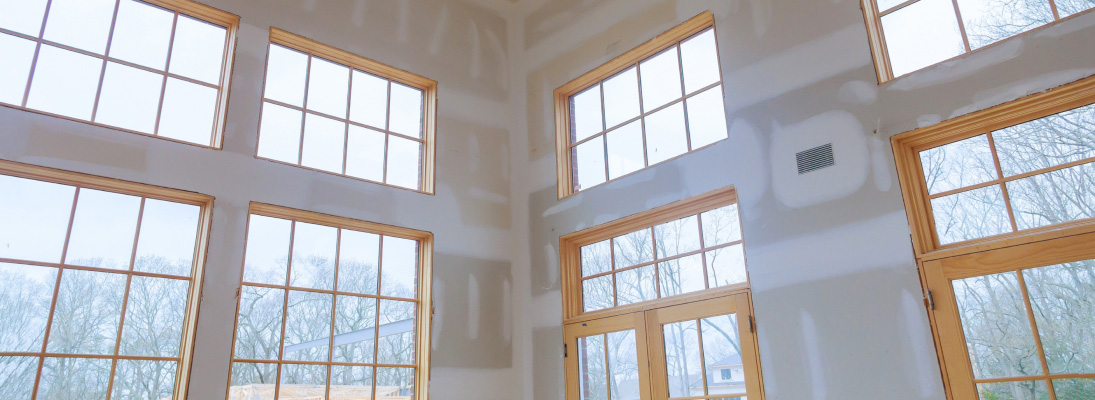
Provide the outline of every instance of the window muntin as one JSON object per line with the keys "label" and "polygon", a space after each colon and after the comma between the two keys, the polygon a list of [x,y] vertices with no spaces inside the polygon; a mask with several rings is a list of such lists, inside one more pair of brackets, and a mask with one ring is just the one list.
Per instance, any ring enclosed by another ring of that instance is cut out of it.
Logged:
{"label": "window muntin", "polygon": [[436,82],[414,75],[275,29],[271,32],[257,154],[261,158],[422,192],[432,193],[433,116]]}
{"label": "window muntin", "polygon": [[429,330],[428,265],[430,237],[427,233],[263,205],[253,204],[249,222],[230,378],[229,399],[283,396],[361,396],[380,399],[425,398],[423,384],[428,377],[428,335]]}
{"label": "window muntin", "polygon": [[185,398],[202,274],[202,265],[212,197],[6,162],[0,165],[0,283],[4,323],[0,323],[0,368],[8,376],[0,382],[0,393],[17,398],[30,398],[37,388],[37,398],[105,398],[109,392],[115,398]]}
{"label": "window muntin", "polygon": [[31,0],[4,2],[0,7],[0,51],[5,61],[0,67],[0,104],[127,131],[202,146],[220,148],[235,32],[239,17],[187,0],[121,1],[99,0]]}
{"label": "window muntin", "polygon": [[881,83],[886,81],[1048,24],[1095,7],[1095,3],[1069,0],[1034,0],[1018,2],[989,2],[978,0],[864,0],[864,6]]}

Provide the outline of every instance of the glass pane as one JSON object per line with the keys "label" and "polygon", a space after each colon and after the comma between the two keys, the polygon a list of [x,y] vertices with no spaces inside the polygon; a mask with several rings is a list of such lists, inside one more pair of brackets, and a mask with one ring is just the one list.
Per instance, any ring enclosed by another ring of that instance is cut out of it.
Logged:
{"label": "glass pane", "polygon": [[658,258],[664,258],[699,250],[701,247],[698,220],[697,216],[691,216],[662,224],[654,226],[655,241]]}
{"label": "glass pane", "polygon": [[710,29],[681,43],[680,48],[683,67],[684,86],[686,94],[691,93],[717,82],[721,79],[717,47],[714,29]]}
{"label": "glass pane", "polygon": [[163,76],[158,74],[126,66],[108,61],[103,81],[99,102],[95,117],[96,122],[151,134],[155,128],[161,88],[163,83]]}
{"label": "glass pane", "polygon": [[718,395],[728,397],[744,396],[746,393],[745,376],[738,333],[738,324],[735,313],[726,315],[706,318],[700,321],[701,327],[705,369],[707,380],[708,395],[713,396]]}
{"label": "glass pane", "polygon": [[601,93],[599,85],[595,85],[571,97],[571,134],[572,142],[577,142],[603,131]]}
{"label": "glass pane", "polygon": [[1038,0],[1018,2],[993,2],[982,0],[958,0],[958,6],[964,21],[964,27],[972,49],[976,49],[1054,21],[1054,17],[1048,0]]}
{"label": "glass pane", "polygon": [[[22,106],[22,101],[30,71],[36,46],[34,42],[6,34],[0,33],[0,54],[4,54],[4,62],[0,63],[0,102]],[[0,12],[0,18],[3,18],[3,12]]]}
{"label": "glass pane", "polygon": [[604,95],[604,113],[606,127],[611,128],[639,115],[640,111],[638,75],[635,67],[631,67],[616,75],[604,81],[603,85]]}
{"label": "glass pane", "polygon": [[[0,263],[0,297],[3,301],[0,305],[0,314],[4,315],[4,322],[0,324],[0,352],[40,352],[53,295],[57,272],[55,268],[51,268],[16,264]],[[4,367],[0,366],[0,377],[6,376]],[[0,390],[5,379],[0,378]],[[1,389],[0,393],[7,393]]]}
{"label": "glass pane", "polygon": [[742,240],[741,226],[738,205],[732,204],[702,213],[700,216],[702,223],[704,247],[711,247],[723,244]]}
{"label": "glass pane", "polygon": [[741,244],[731,246],[709,251],[705,253],[707,266],[708,282],[711,288],[732,285],[747,282],[747,277],[746,266],[743,248]]}
{"label": "glass pane", "polygon": [[309,75],[307,109],[345,119],[347,113],[350,72],[348,67],[313,56]]}
{"label": "glass pane", "polygon": [[608,143],[608,159],[609,179],[615,179],[619,177],[641,169],[645,167],[641,121],[635,121],[622,127],[610,132],[606,135]]}
{"label": "glass pane", "polygon": [[173,394],[176,374],[176,362],[170,361],[153,361],[119,360],[116,368],[111,399],[126,400],[170,399]]}
{"label": "glass pane", "polygon": [[65,399],[98,400],[106,398],[112,363],[110,359],[54,358],[46,358],[44,361],[38,390],[37,398],[52,399]]}
{"label": "glass pane", "polygon": [[1052,167],[1088,158],[1095,157],[1095,105],[1089,105],[1036,120],[992,132],[1002,171],[1006,177]]}
{"label": "glass pane", "polygon": [[646,117],[647,158],[650,165],[656,164],[686,153],[688,148],[684,118],[684,111],[682,103],[678,103]]}
{"label": "glass pane", "polygon": [[90,120],[94,103],[103,61],[96,58],[43,44],[40,49],[30,93],[26,107],[77,119]]}
{"label": "glass pane", "polygon": [[387,172],[387,183],[397,186],[416,190],[420,189],[420,172],[422,156],[422,143],[389,134],[388,143]]}
{"label": "glass pane", "polygon": [[179,14],[176,27],[174,41],[171,52],[171,64],[168,70],[172,73],[199,80],[212,84],[219,84],[224,56],[227,33],[225,28]]}
{"label": "glass pane", "polygon": [[676,45],[657,55],[651,57],[640,63],[642,99],[644,112],[648,112],[666,104],[682,96],[680,69]]}
{"label": "glass pane", "polygon": [[617,305],[623,305],[656,299],[657,295],[655,284],[655,265],[649,265],[643,267],[616,273]]}
{"label": "glass pane", "polygon": [[580,392],[582,400],[606,400],[608,391],[606,382],[607,376],[605,361],[605,335],[595,335],[587,337],[578,338],[579,378],[581,387]]}
{"label": "glass pane", "polygon": [[56,263],[60,261],[73,204],[74,188],[70,186],[0,175],[0,235],[0,258],[5,258]]}
{"label": "glass pane", "polygon": [[3,28],[35,37],[39,36],[47,2],[49,0],[0,0],[0,28]]}
{"label": "glass pane", "polygon": [[188,281],[169,279],[134,276],[131,283],[129,297],[127,304],[119,354],[130,356],[178,357],[187,305]]}
{"label": "glass pane", "polygon": [[374,130],[350,125],[346,153],[346,175],[352,176],[379,182],[383,181],[385,134]]}
{"label": "glass pane", "polygon": [[878,12],[885,11],[895,6],[905,2],[905,0],[877,0]]}
{"label": "glass pane", "polygon": [[651,230],[647,228],[614,238],[614,255],[615,267],[617,269],[653,261],[653,244],[651,240]]}
{"label": "glass pane", "polygon": [[231,384],[228,395],[228,400],[274,400],[277,377],[277,364],[233,363],[232,370]]}
{"label": "glass pane", "polygon": [[381,270],[383,275],[381,281],[381,295],[406,298],[415,298],[417,292],[418,242],[413,240],[385,236],[382,241],[383,245]]}
{"label": "glass pane", "polygon": [[997,178],[996,170],[988,140],[985,134],[920,152],[920,157],[929,194],[935,194],[987,182]]}
{"label": "glass pane", "polygon": [[698,291],[705,289],[703,260],[701,253],[690,256],[658,263],[658,273],[660,281],[661,296],[666,297]]}
{"label": "glass pane", "polygon": [[1026,270],[1022,271],[1029,293],[1030,299],[1050,373],[1095,373],[1095,330],[1095,299],[1090,294],[1095,292],[1095,260],[1082,261]]}
{"label": "glass pane", "polygon": [[302,112],[270,103],[263,104],[257,153],[259,157],[295,164],[298,162],[301,136]]}
{"label": "glass pane", "polygon": [[333,306],[333,295],[327,294],[298,291],[289,291],[286,320],[283,359],[301,361],[329,361],[329,347]]}
{"label": "glass pane", "polygon": [[343,229],[341,231],[338,273],[338,291],[365,294],[376,294],[378,289],[378,268],[379,262],[380,236],[375,234]]}
{"label": "glass pane", "polygon": [[985,383],[977,384],[977,389],[979,393],[981,400],[1041,400],[1049,398],[1046,381],[1026,381],[1024,382],[1013,382]]}
{"label": "glass pane", "polygon": [[266,71],[264,97],[299,107],[303,107],[306,79],[308,71],[308,56],[300,52],[275,44],[270,44]]}
{"label": "glass pane", "polygon": [[605,161],[603,136],[592,139],[576,146],[572,168],[576,173],[577,179],[576,190],[584,190],[606,182],[605,171]]}
{"label": "glass pane", "polygon": [[374,359],[375,345],[375,328],[377,320],[377,300],[372,298],[349,296],[338,296],[337,300],[335,322],[335,344],[333,361],[337,362],[358,363],[372,363]]}
{"label": "glass pane", "polygon": [[342,173],[343,165],[344,145],[346,138],[346,123],[308,113],[305,118],[304,141],[302,148],[301,165],[335,173]]}
{"label": "glass pane", "polygon": [[325,399],[328,367],[324,365],[309,365],[283,364],[279,388],[279,399]]}
{"label": "glass pane", "polygon": [[975,378],[980,379],[1037,375],[1042,372],[1025,306],[1015,271],[953,281],[954,294],[957,302],[971,362],[973,366]]}
{"label": "glass pane", "polygon": [[143,211],[134,269],[140,271],[181,276],[189,276],[192,268],[197,238],[197,232],[201,208],[197,206],[146,198]]}
{"label": "glass pane", "polygon": [[[159,125],[158,135],[164,137],[175,139],[207,146],[211,145],[212,130],[217,112],[218,91],[212,88],[168,77],[165,90]],[[299,137],[299,118],[294,126]]]}
{"label": "glass pane", "polygon": [[44,35],[45,39],[76,48],[99,54],[104,54],[114,14],[115,0],[53,0],[50,6]]}
{"label": "glass pane", "polygon": [[34,383],[37,373],[37,368],[39,361],[39,357],[22,357],[0,356],[0,389],[0,393],[4,393],[7,397],[13,400],[31,400]]}
{"label": "glass pane", "polygon": [[379,341],[378,345],[377,362],[381,364],[398,364],[411,365],[415,364],[415,326],[416,304],[411,302],[384,300],[380,300],[379,321],[377,337]]}
{"label": "glass pane", "polygon": [[56,302],[47,350],[51,353],[66,354],[113,354],[116,342],[123,298],[125,291],[126,279],[125,275],[98,272],[74,270],[65,270],[62,274],[61,284]]}
{"label": "glass pane", "polygon": [[891,66],[894,76],[900,76],[964,53],[964,46],[951,0],[922,0],[882,17],[882,27],[885,35]]}
{"label": "glass pane", "polygon": [[248,223],[243,281],[281,285],[286,285],[288,257],[290,244],[291,221],[251,214]]}
{"label": "glass pane", "polygon": [[1095,379],[1062,379],[1053,381],[1054,390],[1058,400],[1079,400],[1095,398]]}
{"label": "glass pane", "polygon": [[1054,0],[1057,7],[1059,16],[1063,18],[1095,7],[1095,2],[1087,0]]}
{"label": "glass pane", "polygon": [[636,346],[635,330],[628,331],[614,332],[606,334],[609,377],[609,400],[640,400],[639,373]]}
{"label": "glass pane", "polygon": [[382,129],[386,128],[387,116],[388,80],[359,71],[353,70],[352,75],[352,88],[350,101],[349,120]]}
{"label": "glass pane", "polygon": [[986,187],[959,193],[931,200],[931,206],[935,221],[936,229],[940,244],[944,245],[961,241],[975,239],[1011,232],[1011,227],[999,185],[994,185]]}
{"label": "glass pane", "polygon": [[414,386],[415,370],[411,368],[377,368],[376,373],[376,400],[397,400],[410,399],[414,398]]}
{"label": "glass pane", "polygon": [[138,217],[140,212],[141,198],[121,194],[81,188],[77,205],[65,260],[65,264],[114,269],[128,269],[133,252]]}
{"label": "glass pane", "polygon": [[120,2],[109,52],[111,57],[159,70],[164,70],[169,46],[174,18],[174,13],[139,1],[125,0]]}
{"label": "glass pane", "polygon": [[370,399],[372,396],[373,372],[373,367],[332,366],[330,381],[330,397],[332,400],[341,399],[351,400],[352,399]]}
{"label": "glass pane", "polygon": [[589,312],[612,307],[614,304],[612,283],[612,276],[609,275],[582,281],[583,299],[583,312]]}
{"label": "glass pane", "polygon": [[582,276],[584,277],[609,271],[612,268],[611,263],[611,248],[609,239],[601,242],[596,243],[582,247],[580,251],[581,253]]}
{"label": "glass pane", "polygon": [[669,397],[681,397],[704,396],[703,377],[704,373],[700,358],[699,335],[697,331],[697,321],[692,320],[663,325],[663,330],[669,391]]}
{"label": "glass pane", "polygon": [[273,289],[243,285],[241,289],[235,343],[235,357],[245,359],[278,360],[281,342],[283,311],[285,299],[285,291],[280,289]]}
{"label": "glass pane", "polygon": [[689,132],[692,149],[697,149],[727,138],[727,128],[723,98],[722,86],[719,85],[695,96],[687,100]]}
{"label": "glass pane", "polygon": [[1028,229],[1095,217],[1095,194],[1092,190],[1095,185],[1095,162],[1030,177],[1006,183],[1018,229]]}
{"label": "glass pane", "polygon": [[393,132],[416,138],[422,138],[423,110],[424,95],[422,91],[418,89],[398,83],[392,82],[391,86],[390,101],[390,111],[389,130]]}

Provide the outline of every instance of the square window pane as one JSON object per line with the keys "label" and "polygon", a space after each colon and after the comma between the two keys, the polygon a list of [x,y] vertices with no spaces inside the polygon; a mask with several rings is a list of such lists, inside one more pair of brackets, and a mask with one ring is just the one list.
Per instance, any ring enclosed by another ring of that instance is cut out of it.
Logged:
{"label": "square window pane", "polygon": [[653,261],[653,245],[651,237],[651,230],[648,228],[613,238],[614,248],[614,267],[618,269]]}
{"label": "square window pane", "polygon": [[603,86],[604,93],[605,123],[606,127],[611,128],[639,115],[640,111],[638,76],[636,67],[632,67],[604,81]]}
{"label": "square window pane", "polygon": [[683,103],[677,103],[646,117],[645,121],[647,144],[647,157],[649,165],[653,165],[681,155],[688,151],[688,145],[685,126]]}
{"label": "square window pane", "polygon": [[219,84],[220,80],[227,36],[227,30],[223,27],[202,21],[180,14],[175,29],[174,41],[171,50],[171,64],[168,70],[172,73],[213,84]]}
{"label": "square window pane", "polygon": [[378,182],[383,182],[385,154],[385,146],[386,134],[371,129],[350,125],[349,130],[349,136],[347,140],[346,161],[346,175]]}
{"label": "square window pane", "polygon": [[607,133],[609,179],[615,179],[644,168],[645,164],[641,121],[635,121],[613,131]]}
{"label": "square window pane", "polygon": [[922,0],[882,17],[881,21],[889,54],[890,64],[894,76],[901,76],[964,53],[965,49],[951,0]]}
{"label": "square window pane", "polygon": [[26,357],[0,356],[0,376],[4,376],[0,381],[0,392],[4,393],[7,397],[13,400],[31,400],[35,378],[36,378],[39,361],[39,357]]}
{"label": "square window pane", "polygon": [[334,289],[334,267],[336,259],[337,228],[300,222],[295,222],[295,228],[292,241],[292,262],[290,270],[290,286],[330,290]]}
{"label": "square window pane", "polygon": [[1025,1],[1021,3],[999,2],[991,2],[983,0],[957,0],[958,6],[964,21],[964,25],[971,49],[976,49],[1054,21],[1054,17],[1048,0]]}
{"label": "square window pane", "polygon": [[306,54],[275,44],[270,44],[266,70],[264,96],[265,98],[278,101],[303,108],[309,58]]}
{"label": "square window pane", "polygon": [[330,172],[342,173],[344,146],[346,139],[346,123],[308,113],[305,118],[304,139],[301,160],[301,165]]}
{"label": "square window pane", "polygon": [[347,111],[350,71],[348,67],[312,56],[309,76],[307,109],[342,118],[346,117]]}
{"label": "square window pane", "polygon": [[707,266],[708,284],[712,288],[737,284],[747,282],[747,276],[745,259],[742,245],[738,244],[731,246],[709,251],[705,253]]}
{"label": "square window pane", "polygon": [[189,282],[183,280],[133,276],[131,282],[125,317],[119,354],[129,356],[170,357],[178,357],[187,305]]}
{"label": "square window pane", "polygon": [[61,44],[99,54],[104,54],[115,10],[115,0],[52,0],[49,9],[44,38]]}
{"label": "square window pane", "polygon": [[[0,352],[40,352],[56,282],[57,269],[53,268],[16,264],[0,263],[0,295],[4,300],[4,322],[0,324]],[[0,376],[4,376],[5,369],[0,365]],[[5,379],[0,379],[0,388],[2,390]]]}
{"label": "square window pane", "polygon": [[406,298],[415,298],[417,293],[418,255],[418,242],[413,240],[398,238],[390,236],[384,236],[382,242],[383,248],[381,269],[382,273],[381,286],[381,295],[386,296]]}
{"label": "square window pane", "polygon": [[278,364],[252,363],[232,363],[232,370],[231,383],[228,394],[228,400],[274,400],[277,378]]}
{"label": "square window pane", "polygon": [[1033,176],[1007,183],[1008,192],[1018,229],[1023,230],[1095,217],[1095,194],[1092,190],[1095,185],[1095,163],[1089,163]]}
{"label": "square window pane", "polygon": [[691,320],[662,325],[665,350],[665,360],[667,371],[670,397],[704,396],[704,391],[702,380],[697,375],[702,374],[704,370],[701,364],[699,334],[697,330],[697,321]]}
{"label": "square window pane", "polygon": [[723,97],[722,86],[720,85],[687,99],[688,127],[692,149],[697,149],[727,138],[727,128]]}
{"label": "square window pane", "polygon": [[1002,196],[1000,186],[995,185],[930,200],[935,223],[938,238],[941,245],[1002,234],[1012,231],[1006,208]]}
{"label": "square window pane", "polygon": [[384,300],[380,300],[379,319],[380,324],[377,329],[378,345],[377,362],[381,364],[394,364],[411,365],[415,364],[415,330],[416,304],[411,302]]}
{"label": "square window pane", "polygon": [[611,248],[609,239],[600,242],[584,246],[580,249],[581,256],[582,276],[584,277],[601,273],[607,272],[612,269],[611,260]]}
{"label": "square window pane", "polygon": [[680,43],[680,48],[683,67],[684,86],[686,94],[694,92],[702,88],[720,81],[721,77],[719,66],[718,52],[714,29],[710,29]]}
{"label": "square window pane", "polygon": [[164,137],[175,139],[206,146],[211,146],[214,122],[217,112],[218,90],[173,78],[168,78],[165,90],[159,125],[158,135]]}
{"label": "square window pane", "polygon": [[625,400],[633,398],[627,393],[640,393],[639,380],[639,371],[635,333],[634,329],[625,331],[606,333],[609,377],[610,400]]}
{"label": "square window pane", "polygon": [[1067,373],[1095,373],[1095,346],[1090,345],[1095,342],[1095,333],[1092,329],[1091,317],[1095,315],[1095,299],[1090,295],[1095,289],[1095,260],[1085,260],[1076,262],[1025,270],[1022,273],[1029,292],[1031,303],[1050,373],[1054,374]]}
{"label": "square window pane", "polygon": [[0,0],[0,28],[11,30],[16,32],[35,37],[39,36],[48,0]]}
{"label": "square window pane", "polygon": [[589,312],[612,307],[614,305],[612,276],[608,275],[582,281],[583,299],[583,312]]}
{"label": "square window pane", "polygon": [[289,291],[288,306],[286,320],[283,359],[299,361],[328,361],[331,332],[331,314],[334,308],[332,295],[328,294],[299,291]]}
{"label": "square window pane", "polygon": [[372,397],[372,390],[374,370],[373,367],[343,366],[332,366],[330,381],[330,399],[353,399],[357,398],[368,399]]}
{"label": "square window pane", "polygon": [[75,188],[70,186],[15,177],[0,175],[0,216],[0,258],[5,258],[56,263],[60,262],[72,210]]}
{"label": "square window pane", "polygon": [[234,347],[235,357],[244,359],[275,360],[279,359],[279,350],[281,345],[282,323],[285,300],[285,291],[281,289],[275,289],[242,285],[240,292],[240,296]]}
{"label": "square window pane", "polygon": [[1053,385],[1058,400],[1076,400],[1090,398],[1095,394],[1095,379],[1059,379],[1053,380]]}
{"label": "square window pane", "polygon": [[641,77],[642,101],[644,112],[648,112],[682,97],[680,68],[676,45],[641,62],[639,66]]}
{"label": "square window pane", "polygon": [[144,66],[164,71],[175,13],[140,1],[130,0],[122,0],[120,4],[109,51],[112,57]]}
{"label": "square window pane", "polygon": [[377,316],[377,300],[373,298],[350,296],[338,296],[335,317],[334,362],[359,363],[372,363],[374,359]]}
{"label": "square window pane", "polygon": [[935,194],[983,183],[998,178],[987,136],[981,135],[920,152],[920,157],[929,194]]}
{"label": "square window pane", "polygon": [[36,44],[32,41],[5,34],[0,33],[0,54],[4,55],[3,60],[0,64],[0,102],[21,106],[34,55]]}
{"label": "square window pane", "polygon": [[296,110],[270,103],[264,103],[263,106],[257,152],[258,157],[294,164],[298,163],[300,156],[300,145],[302,130],[302,121],[303,115],[301,111]]}
{"label": "square window pane", "polygon": [[37,398],[52,399],[59,399],[104,400],[107,395],[112,362],[108,359],[58,358],[45,358],[38,389]]}
{"label": "square window pane", "polygon": [[102,89],[95,117],[96,122],[150,134],[155,130],[157,111],[163,79],[161,75],[111,62],[108,62],[103,80]]}
{"label": "square window pane", "polygon": [[691,256],[680,258],[658,263],[658,272],[662,297],[667,297],[704,290],[705,288],[705,276],[702,254],[696,254]]}
{"label": "square window pane", "polygon": [[389,130],[393,132],[417,138],[422,138],[423,112],[424,92],[418,89],[398,83],[392,82],[391,87],[390,102],[390,113]]}
{"label": "square window pane", "polygon": [[724,395],[728,397],[742,397],[746,394],[743,363],[740,353],[738,349],[741,343],[738,334],[738,321],[735,314],[730,314],[701,319],[700,321],[704,360],[704,369],[707,373],[707,386],[709,395]]}
{"label": "square window pane", "polygon": [[65,264],[114,269],[129,269],[134,243],[141,201],[139,197],[81,188],[77,205],[65,260]]}
{"label": "square window pane", "polygon": [[742,240],[742,236],[739,210],[737,204],[732,204],[699,214],[702,224],[704,243],[704,247],[711,247],[736,241]]}
{"label": "square window pane", "polygon": [[1093,104],[992,132],[993,141],[999,158],[1002,171],[1005,176],[1011,176],[1056,166],[1089,158],[1095,157],[1095,104]]}
{"label": "square window pane", "polygon": [[653,300],[657,298],[655,268],[654,264],[620,272],[616,274],[617,305],[620,306],[649,300]]}
{"label": "square window pane", "polygon": [[606,379],[608,375],[605,363],[605,336],[600,334],[591,336],[578,338],[578,362],[580,374],[581,400],[605,400],[608,392]]}
{"label": "square window pane", "polygon": [[994,378],[1039,375],[1042,371],[1016,271],[956,280],[952,283],[970,358],[976,379],[990,379]]}
{"label": "square window pane", "polygon": [[190,276],[192,271],[201,208],[197,206],[146,198],[143,211],[135,261],[134,270],[139,271],[182,276]]}
{"label": "square window pane", "polygon": [[339,251],[338,280],[338,291],[365,294],[377,294],[378,286],[378,273],[380,242],[380,235],[344,229],[341,232]]}
{"label": "square window pane", "polygon": [[415,388],[414,389],[415,373],[415,369],[411,368],[377,368],[376,373],[376,400],[398,400],[414,398]]}
{"label": "square window pane", "polygon": [[288,400],[291,392],[291,397],[306,399],[321,399],[325,398],[328,367],[324,365],[310,365],[286,364],[282,366],[281,378],[279,383],[280,393],[279,398]]}
{"label": "square window pane", "polygon": [[49,353],[70,354],[89,354],[108,355],[114,353],[127,277],[120,274],[75,270],[65,270],[62,274],[60,289],[57,296],[47,349]]}
{"label": "square window pane", "polygon": [[420,171],[422,158],[422,146],[419,142],[389,134],[388,143],[387,172],[386,183],[397,186],[415,190],[419,190],[421,177]]}
{"label": "square window pane", "polygon": [[698,219],[695,215],[688,217],[665,223],[654,227],[655,241],[658,258],[672,257],[673,256],[698,250],[701,248]]}
{"label": "square window pane", "polygon": [[1016,400],[1035,400],[1048,399],[1049,395],[1046,382],[1041,380],[1037,381],[1004,382],[992,383],[980,383],[976,384],[978,393],[981,400],[995,400],[999,399]]}
{"label": "square window pane", "polygon": [[31,88],[26,107],[77,119],[90,120],[103,63],[100,59],[47,45],[41,45]]}
{"label": "square window pane", "polygon": [[1057,7],[1060,18],[1064,18],[1072,15],[1095,7],[1095,2],[1083,0],[1054,0]]}
{"label": "square window pane", "polygon": [[249,218],[249,224],[247,232],[243,281],[279,285],[286,285],[287,270],[290,242],[291,226],[292,222],[287,220],[251,214]]}
{"label": "square window pane", "polygon": [[376,128],[385,129],[387,125],[388,80],[361,71],[353,70],[352,75],[349,119],[355,122],[372,126]]}
{"label": "square window pane", "polygon": [[602,102],[600,85],[595,85],[579,93],[572,96],[570,100],[571,124],[571,138],[572,142],[577,142],[594,135],[604,130],[604,126],[602,118]]}
{"label": "square window pane", "polygon": [[572,162],[572,169],[577,176],[576,191],[584,190],[598,185],[604,183],[606,179],[604,145],[604,137],[600,136],[580,144],[574,148],[574,159]]}
{"label": "square window pane", "polygon": [[128,400],[170,399],[174,391],[177,363],[172,361],[119,360],[116,368],[111,399]]}

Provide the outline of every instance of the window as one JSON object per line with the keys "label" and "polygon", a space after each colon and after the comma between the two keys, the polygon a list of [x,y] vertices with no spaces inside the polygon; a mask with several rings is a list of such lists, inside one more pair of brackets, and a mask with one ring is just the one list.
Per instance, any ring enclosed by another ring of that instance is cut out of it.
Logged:
{"label": "window", "polygon": [[259,158],[427,193],[433,193],[434,145],[434,122],[436,98],[436,82],[272,27],[271,31],[257,153]]}
{"label": "window", "polygon": [[884,82],[954,57],[1088,10],[1095,6],[1092,1],[1060,0],[1027,0],[1015,2],[1000,0],[862,0],[880,83]]}
{"label": "window", "polygon": [[252,203],[238,307],[228,399],[321,398],[425,399],[429,368],[430,296],[430,260],[433,235],[429,233],[267,205]]}
{"label": "window", "polygon": [[185,399],[209,224],[213,199],[208,196],[15,163],[0,160],[0,311],[4,316],[0,328],[0,391],[7,398],[101,398]]}
{"label": "window", "polygon": [[7,106],[195,145],[220,148],[233,50],[239,17],[187,0],[153,0],[146,2],[131,0],[19,0],[0,3],[0,58],[5,60],[0,66],[0,103]]}
{"label": "window", "polygon": [[555,96],[559,197],[565,197],[712,144],[728,137],[713,14],[705,12],[557,89]]}
{"label": "window", "polygon": [[729,369],[722,369],[721,371],[720,369],[721,380],[726,381],[732,380],[731,379],[731,370]]}

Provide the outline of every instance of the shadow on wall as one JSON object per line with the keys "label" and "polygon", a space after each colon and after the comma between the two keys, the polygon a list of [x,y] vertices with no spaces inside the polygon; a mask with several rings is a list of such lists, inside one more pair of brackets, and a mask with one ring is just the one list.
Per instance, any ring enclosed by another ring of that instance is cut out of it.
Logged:
{"label": "shadow on wall", "polygon": [[448,254],[434,254],[434,305],[436,309],[434,320],[432,364],[438,368],[478,368],[501,369],[512,367],[512,328],[510,288],[512,280],[510,263]]}

